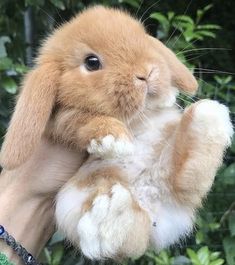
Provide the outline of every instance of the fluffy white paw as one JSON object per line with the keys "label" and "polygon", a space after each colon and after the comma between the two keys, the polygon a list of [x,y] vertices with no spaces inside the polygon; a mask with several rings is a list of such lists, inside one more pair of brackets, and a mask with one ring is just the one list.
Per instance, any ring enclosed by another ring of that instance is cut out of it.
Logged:
{"label": "fluffy white paw", "polygon": [[105,195],[98,196],[94,201],[91,210],[85,213],[79,221],[77,227],[77,231],[80,241],[80,247],[85,256],[92,259],[97,259],[112,258],[119,254],[119,252],[125,241],[130,230],[133,226],[134,222],[134,215],[132,209],[132,199],[129,191],[119,184],[117,184],[112,187],[111,196]]}
{"label": "fluffy white paw", "polygon": [[101,195],[94,200],[92,209],[84,214],[79,221],[77,225],[77,231],[80,243],[80,247],[84,255],[90,258],[91,259],[102,259],[102,257],[100,237],[99,227],[100,227],[102,221],[104,220],[108,213],[108,209],[110,205],[110,200],[108,196],[109,195]]}
{"label": "fluffy white paw", "polygon": [[95,140],[96,139],[91,140],[90,144],[87,149],[88,152],[98,157],[107,158],[119,158],[125,156],[132,155],[134,152],[134,148],[133,144],[129,141],[124,139],[115,139],[113,135],[108,135],[99,141]]}
{"label": "fluffy white paw", "polygon": [[82,213],[82,208],[84,203],[88,198],[91,192],[87,189],[79,189],[70,183],[67,183],[58,194],[56,200],[55,216],[58,229],[71,241],[76,245],[79,241],[78,234],[73,231],[76,231],[77,225]]}
{"label": "fluffy white paw", "polygon": [[193,115],[193,128],[202,134],[203,137],[206,137],[219,142],[223,141],[226,145],[230,145],[233,134],[233,127],[229,115],[229,109],[224,105],[216,101],[212,100],[202,100],[196,104]]}

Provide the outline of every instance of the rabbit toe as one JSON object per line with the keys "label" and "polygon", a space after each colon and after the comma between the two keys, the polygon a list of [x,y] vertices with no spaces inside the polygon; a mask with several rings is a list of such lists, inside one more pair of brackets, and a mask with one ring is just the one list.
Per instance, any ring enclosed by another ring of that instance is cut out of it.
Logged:
{"label": "rabbit toe", "polygon": [[102,259],[102,255],[100,243],[100,238],[99,227],[102,222],[107,215],[110,202],[108,195],[103,195],[96,197],[95,200],[94,199],[91,210],[86,212],[81,218],[78,223],[77,230],[79,236],[80,242],[80,247],[85,256],[86,256],[91,259]]}
{"label": "rabbit toe", "polygon": [[229,145],[231,143],[231,139],[233,135],[233,127],[229,115],[229,109],[224,105],[216,101],[212,100],[202,100],[195,104],[193,111],[193,116],[192,123],[193,129],[197,131],[201,134],[203,133],[203,137],[205,137],[210,140],[218,142],[222,142],[226,145]]}
{"label": "rabbit toe", "polygon": [[106,136],[100,140],[92,139],[87,149],[88,153],[92,154],[98,157],[109,158],[119,157],[126,156],[133,154],[133,144],[129,141],[127,139],[117,138],[117,139],[112,135],[108,135]]}
{"label": "rabbit toe", "polygon": [[135,215],[132,206],[133,201],[130,192],[120,184],[116,184],[111,188],[110,195],[102,195],[97,197],[92,204],[92,208],[83,215],[78,224],[77,229],[80,241],[80,247],[85,256],[91,259],[97,259],[114,258],[119,256],[122,248],[131,233],[135,220]]}

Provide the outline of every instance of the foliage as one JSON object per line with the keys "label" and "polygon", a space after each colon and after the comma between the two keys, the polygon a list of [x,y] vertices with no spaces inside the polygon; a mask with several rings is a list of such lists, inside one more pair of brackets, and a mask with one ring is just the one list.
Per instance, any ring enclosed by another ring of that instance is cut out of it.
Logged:
{"label": "foliage", "polygon": [[[126,8],[135,15],[141,17],[145,23],[150,20],[152,24],[149,30],[152,34],[159,38],[175,51],[179,58],[188,65],[197,77],[200,85],[199,93],[194,98],[182,93],[178,98],[179,104],[183,107],[201,98],[209,98],[216,99],[229,105],[233,119],[235,111],[235,89],[234,74],[226,72],[226,60],[224,60],[224,67],[220,71],[211,69],[217,67],[203,66],[205,62],[204,58],[212,57],[216,58],[222,51],[226,53],[225,59],[230,57],[229,52],[219,45],[223,40],[217,38],[222,28],[207,17],[215,9],[211,3],[191,11],[179,12],[179,4],[168,1],[162,1],[157,5],[152,1],[130,0],[75,1],[71,0],[28,0],[12,1],[2,0],[0,4],[0,135],[2,136],[5,131],[11,110],[13,106],[13,97],[18,91],[21,76],[29,69],[26,65],[26,49],[30,48],[34,54],[42,38],[61,23],[69,18],[89,4],[98,3]],[[180,246],[156,254],[149,252],[141,259],[124,261],[123,264],[174,265],[190,264],[195,265],[218,265],[222,264],[235,265],[235,164],[234,160],[235,154],[235,138],[232,145],[228,152],[225,161],[217,175],[214,187],[197,221],[197,229],[194,236]],[[55,234],[42,253],[41,258],[47,265],[73,265],[77,264],[82,265],[88,262],[85,258],[74,252],[73,248],[66,246],[60,235]],[[34,29],[32,42],[28,43],[24,40],[24,22],[25,14],[30,9],[33,13],[32,23],[38,26]],[[213,39],[213,48],[202,46]],[[182,0],[180,5],[185,9],[185,5]]]}
{"label": "foliage", "polygon": [[[214,6],[211,4],[206,6],[202,9],[198,9],[197,12],[196,18],[194,21],[189,15],[176,15],[175,12],[170,11],[165,15],[159,12],[151,13],[150,17],[157,20],[159,23],[159,28],[157,34],[159,39],[167,40],[172,27],[177,30],[182,34],[176,38],[182,37],[186,43],[191,42],[195,40],[204,40],[205,36],[206,37],[216,38],[216,34],[212,31],[220,29],[220,26],[213,24],[200,24],[207,11]],[[168,43],[172,42],[176,45],[175,38],[171,38]]]}

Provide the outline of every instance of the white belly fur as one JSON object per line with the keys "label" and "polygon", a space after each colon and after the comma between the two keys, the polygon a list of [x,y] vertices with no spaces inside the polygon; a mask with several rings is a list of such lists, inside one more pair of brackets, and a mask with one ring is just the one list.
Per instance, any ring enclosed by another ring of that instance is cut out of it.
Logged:
{"label": "white belly fur", "polygon": [[161,116],[153,117],[149,122],[148,128],[144,129],[143,132],[136,136],[135,145],[135,155],[129,158],[119,162],[120,166],[125,169],[128,178],[130,182],[132,192],[139,204],[143,208],[148,212],[152,222],[151,242],[155,249],[159,250],[174,243],[191,231],[193,222],[192,217],[192,212],[187,208],[181,205],[177,205],[175,201],[172,200],[165,177],[167,174],[167,168],[161,168],[161,161],[170,159],[167,155],[163,154],[160,158],[156,156],[153,149],[153,145],[157,145],[161,140],[161,130],[168,122],[173,121],[179,118],[179,113],[175,111],[170,110],[164,112]]}
{"label": "white belly fur", "polygon": [[161,157],[156,157],[153,149],[153,145],[157,145],[161,140],[161,130],[168,122],[177,120],[180,116],[179,112],[175,110],[169,109],[152,117],[148,117],[148,121],[139,128],[133,128],[133,133],[135,134],[134,149],[135,147],[134,155],[129,156],[122,159],[108,159],[101,161],[100,160],[87,166],[86,169],[92,170],[103,167],[113,165],[117,166],[123,170],[130,183],[129,185],[133,195],[141,207],[147,211],[152,222],[151,241],[152,246],[157,250],[159,250],[173,244],[181,238],[188,234],[192,229],[193,220],[192,219],[193,213],[187,208],[174,202],[169,191],[165,177],[167,173],[167,168],[161,168],[161,163],[163,159],[169,159],[168,155],[161,155]]}

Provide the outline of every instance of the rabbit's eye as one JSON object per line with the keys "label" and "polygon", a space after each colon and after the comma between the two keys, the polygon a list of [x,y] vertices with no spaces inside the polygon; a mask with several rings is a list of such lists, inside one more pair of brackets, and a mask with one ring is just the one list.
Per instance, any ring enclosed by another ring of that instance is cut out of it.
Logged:
{"label": "rabbit's eye", "polygon": [[85,62],[84,61],[86,69],[89,71],[96,71],[100,69],[101,69],[101,65],[100,61],[98,57],[94,55],[88,55],[90,56],[86,57]]}

